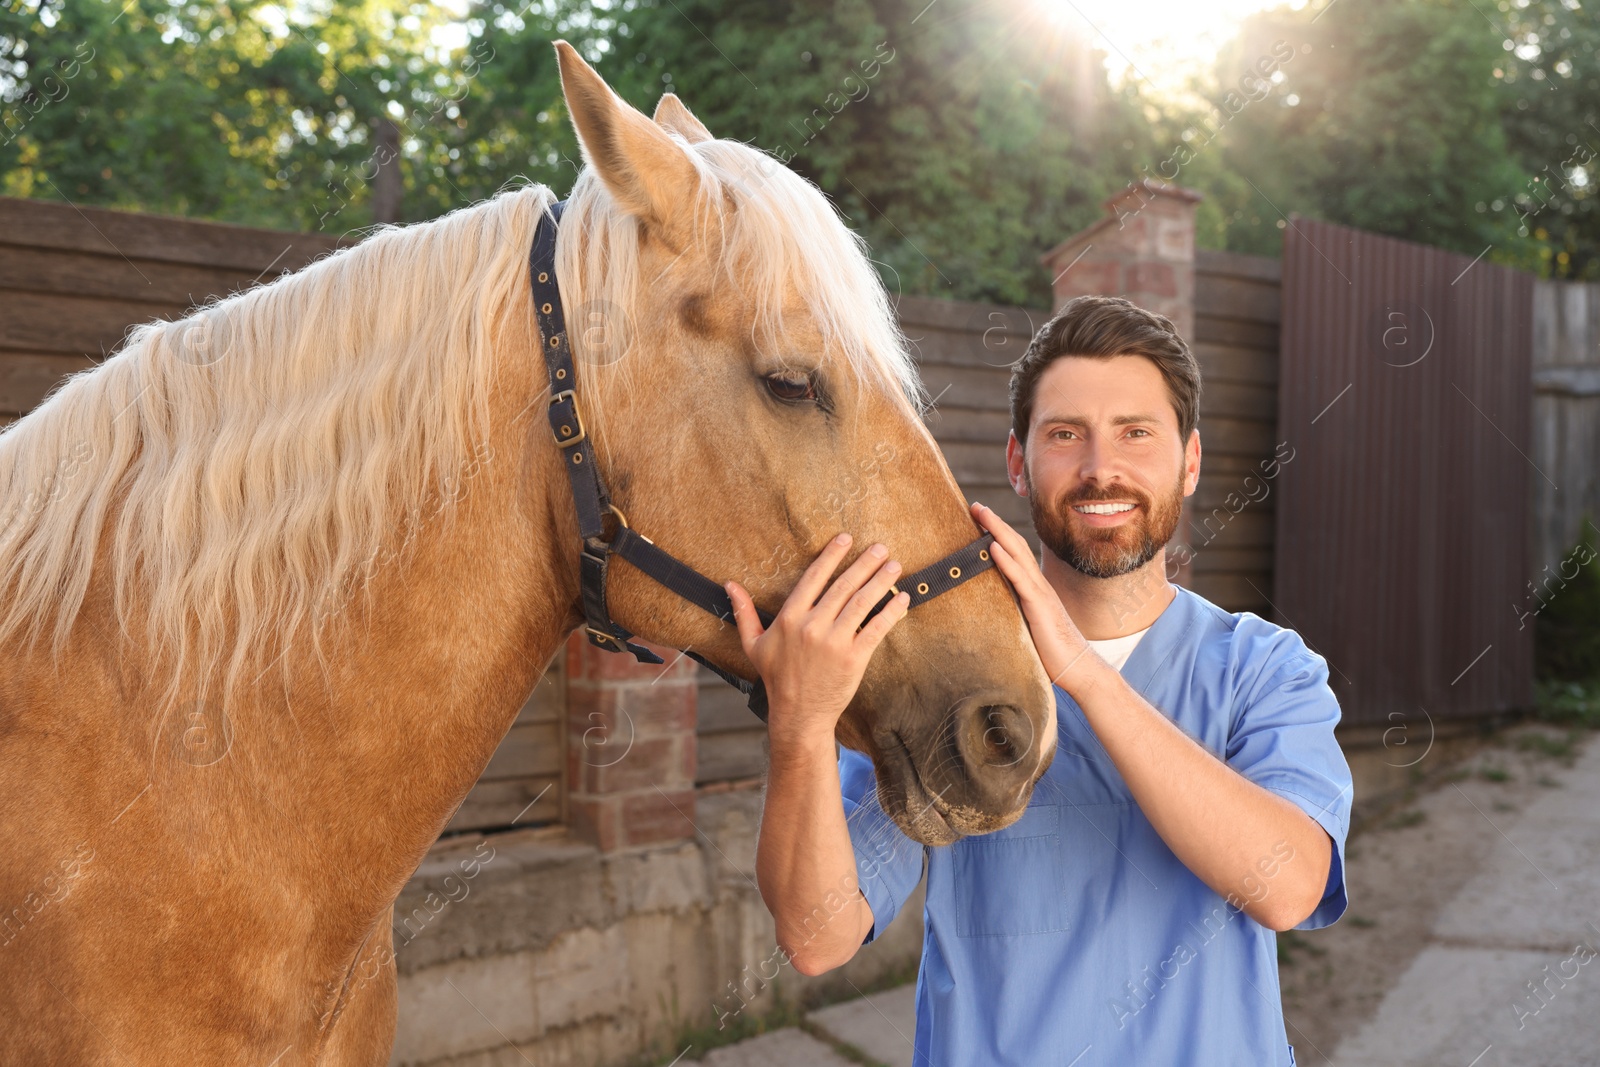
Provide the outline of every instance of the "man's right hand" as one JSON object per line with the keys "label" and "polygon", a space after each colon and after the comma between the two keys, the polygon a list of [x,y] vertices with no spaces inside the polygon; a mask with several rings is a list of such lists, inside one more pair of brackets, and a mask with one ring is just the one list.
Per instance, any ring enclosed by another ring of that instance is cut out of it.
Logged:
{"label": "man's right hand", "polygon": [[844,812],[834,736],[840,716],[854,696],[873,651],[908,609],[909,597],[901,592],[863,627],[862,623],[902,570],[881,545],[873,545],[829,585],[829,579],[848,552],[851,538],[841,533],[822,552],[797,583],[770,627],[763,629],[749,594],[736,583],[727,583],[744,651],[764,679],[769,703],[770,760],[756,859],[756,877],[762,897],[774,917],[778,943],[798,972],[818,975],[851,959],[874,924],[872,909],[859,887],[856,860]]}
{"label": "man's right hand", "polygon": [[750,595],[736,582],[726,583],[744,651],[765,682],[770,708],[769,734],[774,752],[826,742],[831,746],[838,720],[856,692],[871,656],[891,627],[908,611],[909,595],[901,592],[863,626],[869,612],[887,592],[903,569],[882,544],[871,545],[829,586],[829,579],[850,548],[851,535],[842,533],[833,539],[804,573],[769,627],[763,628]]}

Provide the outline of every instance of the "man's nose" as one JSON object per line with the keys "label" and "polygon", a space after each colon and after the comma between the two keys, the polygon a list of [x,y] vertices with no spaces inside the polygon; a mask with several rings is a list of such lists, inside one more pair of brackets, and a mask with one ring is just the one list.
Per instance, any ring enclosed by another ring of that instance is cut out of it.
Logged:
{"label": "man's nose", "polygon": [[1081,480],[1086,481],[1108,482],[1120,468],[1122,457],[1113,439],[1100,435],[1093,435],[1086,441],[1081,453],[1081,462],[1078,474]]}

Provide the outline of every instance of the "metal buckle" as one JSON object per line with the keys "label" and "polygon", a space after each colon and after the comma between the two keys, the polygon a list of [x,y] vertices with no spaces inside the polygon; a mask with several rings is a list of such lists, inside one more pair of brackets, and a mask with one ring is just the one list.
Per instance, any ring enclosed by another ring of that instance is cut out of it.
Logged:
{"label": "metal buckle", "polygon": [[614,635],[598,630],[592,627],[586,627],[591,643],[605,647],[611,651],[620,652],[627,651],[622,641]]}
{"label": "metal buckle", "polygon": [[556,394],[550,398],[549,406],[552,407],[568,399],[572,400],[572,412],[573,418],[577,425],[577,432],[575,436],[563,438],[553,432],[554,440],[560,448],[567,448],[573,446],[583,441],[586,436],[586,431],[582,422],[574,391],[569,389]]}

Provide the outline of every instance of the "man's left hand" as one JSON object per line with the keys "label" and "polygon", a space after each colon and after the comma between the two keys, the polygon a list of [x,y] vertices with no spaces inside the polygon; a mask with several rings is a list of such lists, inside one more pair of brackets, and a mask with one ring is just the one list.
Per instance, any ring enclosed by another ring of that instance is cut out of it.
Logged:
{"label": "man's left hand", "polygon": [[1053,684],[1061,684],[1061,678],[1089,652],[1089,646],[1044,575],[1026,539],[990,509],[978,502],[971,505],[972,517],[995,538],[991,551],[996,564],[1018,595],[1037,653]]}

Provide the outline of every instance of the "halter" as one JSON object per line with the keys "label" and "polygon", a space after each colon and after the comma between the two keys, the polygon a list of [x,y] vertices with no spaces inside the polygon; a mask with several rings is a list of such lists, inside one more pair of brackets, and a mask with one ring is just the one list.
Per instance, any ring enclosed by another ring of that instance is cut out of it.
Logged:
{"label": "halter", "polygon": [[[607,577],[611,556],[621,557],[648,577],[724,622],[734,622],[732,603],[724,588],[663,550],[630,527],[622,511],[610,500],[579,412],[574,366],[554,264],[556,235],[565,202],[553,203],[536,228],[530,258],[532,292],[550,381],[548,416],[555,443],[564,455],[582,542],[580,550],[581,601],[589,643],[606,651],[632,653],[639,663],[664,663],[653,651],[630,640],[633,635],[610,617],[607,602]],[[907,592],[912,609],[995,566],[988,549],[993,535],[985,534],[963,548],[902,579],[873,608],[868,618],[881,611],[898,592]],[[764,685],[731,674],[690,650],[687,655],[711,670],[747,697],[751,711],[765,723],[768,709]],[[603,537],[603,521],[608,514],[615,518],[618,530],[608,542]],[[764,627],[773,623],[772,614],[756,609]]]}

